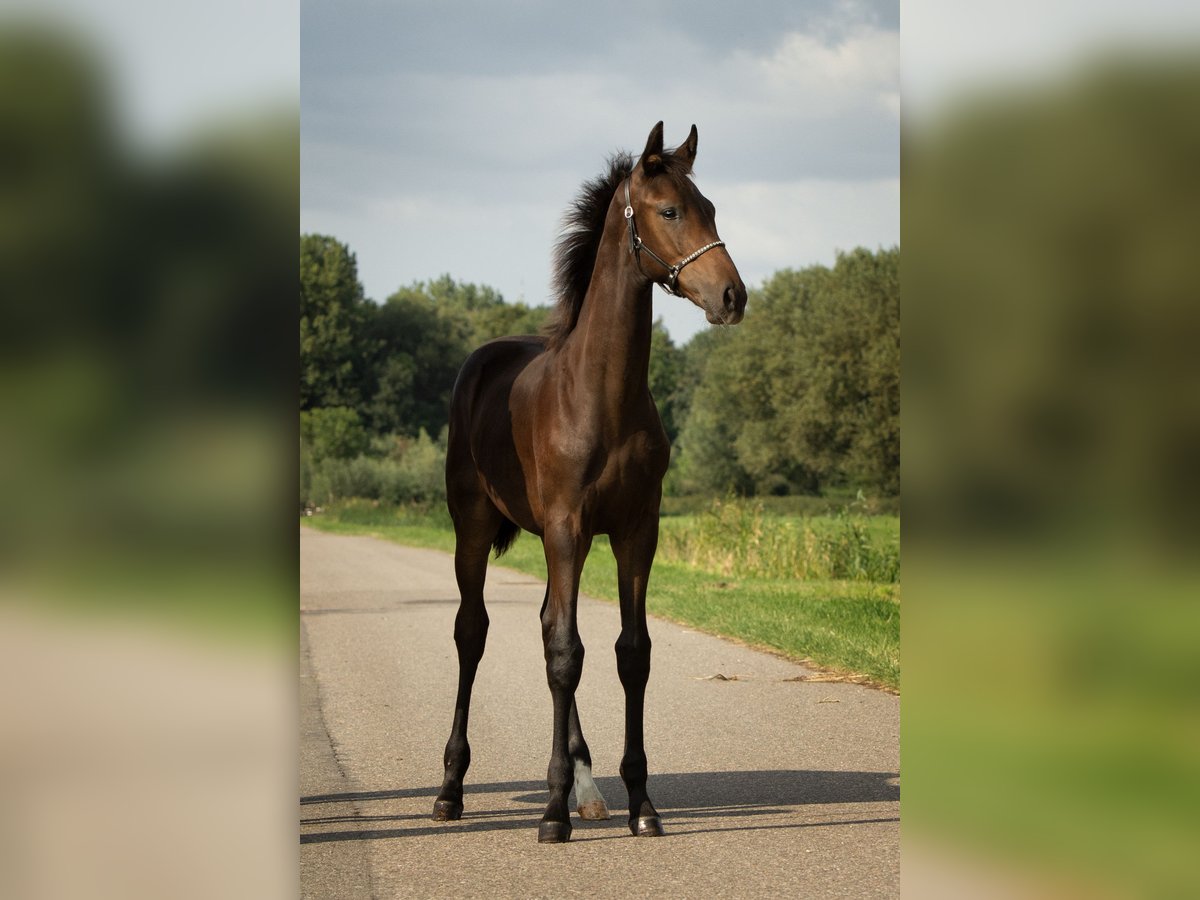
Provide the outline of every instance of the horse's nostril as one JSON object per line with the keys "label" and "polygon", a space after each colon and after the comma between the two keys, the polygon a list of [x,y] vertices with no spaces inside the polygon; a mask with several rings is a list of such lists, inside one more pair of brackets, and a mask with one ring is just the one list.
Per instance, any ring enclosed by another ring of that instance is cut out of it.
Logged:
{"label": "horse's nostril", "polygon": [[733,310],[737,308],[738,302],[738,293],[734,285],[730,285],[725,289],[723,299],[724,305],[727,310]]}

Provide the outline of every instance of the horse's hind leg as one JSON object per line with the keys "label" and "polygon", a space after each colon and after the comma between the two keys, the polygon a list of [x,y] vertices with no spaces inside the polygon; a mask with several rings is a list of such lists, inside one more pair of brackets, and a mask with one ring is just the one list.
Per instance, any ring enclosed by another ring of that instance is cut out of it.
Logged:
{"label": "horse's hind leg", "polygon": [[[577,812],[582,819],[596,821],[609,819],[610,815],[606,803],[593,778],[590,751],[583,735],[577,709],[577,703],[573,699],[571,707],[568,727],[569,731],[568,748],[573,767],[574,785]],[[548,586],[539,618],[544,616],[549,599],[549,588]]]}
{"label": "horse's hind leg", "polygon": [[434,805],[433,818],[437,820],[457,820],[463,812],[463,780],[470,763],[471,755],[467,732],[472,687],[485,646],[489,620],[483,601],[483,591],[489,550],[501,523],[500,513],[484,499],[475,505],[472,516],[454,515],[456,535],[455,570],[461,598],[454,629],[459,665],[459,682],[452,729],[444,754],[445,774],[443,784]]}

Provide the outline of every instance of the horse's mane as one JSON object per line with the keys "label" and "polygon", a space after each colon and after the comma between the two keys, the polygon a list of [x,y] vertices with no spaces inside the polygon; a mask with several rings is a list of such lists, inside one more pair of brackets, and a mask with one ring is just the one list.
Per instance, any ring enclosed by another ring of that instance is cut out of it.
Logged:
{"label": "horse's mane", "polygon": [[[556,307],[543,331],[549,349],[558,349],[576,326],[593,273],[597,253],[603,234],[608,210],[615,193],[632,170],[635,158],[627,152],[619,152],[609,158],[607,171],[584,183],[562,219],[562,232],[553,253],[554,269],[553,288],[557,299]],[[689,173],[688,166],[668,151],[663,157],[664,171],[670,178],[685,179]]]}

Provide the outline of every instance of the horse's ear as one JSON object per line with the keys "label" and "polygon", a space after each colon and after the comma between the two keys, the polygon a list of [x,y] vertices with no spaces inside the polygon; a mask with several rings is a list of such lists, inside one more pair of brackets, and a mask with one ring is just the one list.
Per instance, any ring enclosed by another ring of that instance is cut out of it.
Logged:
{"label": "horse's ear", "polygon": [[644,151],[641,158],[641,164],[646,175],[654,175],[663,169],[663,122],[659,121],[651,131]]}
{"label": "horse's ear", "polygon": [[688,171],[690,171],[696,157],[698,137],[697,126],[693,124],[687,139],[673,154],[686,162]]}

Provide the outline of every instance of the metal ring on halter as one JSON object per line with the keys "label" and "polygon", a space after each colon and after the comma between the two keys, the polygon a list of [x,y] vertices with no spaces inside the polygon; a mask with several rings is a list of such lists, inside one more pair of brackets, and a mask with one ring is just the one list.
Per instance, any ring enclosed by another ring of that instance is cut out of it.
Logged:
{"label": "metal ring on halter", "polygon": [[644,243],[637,232],[630,196],[630,185],[632,174],[626,178],[624,186],[626,203],[624,214],[628,227],[630,250],[637,258],[640,266],[640,253],[643,249],[655,260],[667,270],[668,278],[666,283],[658,282],[667,292],[675,296],[684,296],[677,289],[678,277],[683,268],[710,250],[725,245],[725,241],[717,240],[705,245],[691,254],[674,266],[670,265]]}

